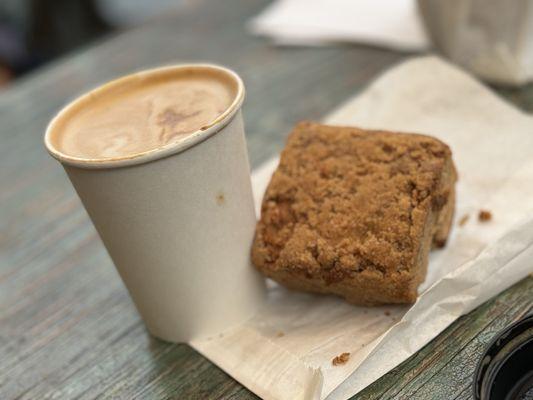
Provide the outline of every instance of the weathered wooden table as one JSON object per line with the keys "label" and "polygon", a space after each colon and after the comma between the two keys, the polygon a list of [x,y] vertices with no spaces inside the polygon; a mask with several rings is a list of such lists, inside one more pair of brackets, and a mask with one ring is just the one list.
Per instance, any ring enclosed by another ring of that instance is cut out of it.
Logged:
{"label": "weathered wooden table", "polygon": [[[381,71],[407,55],[360,46],[304,49],[276,48],[246,33],[244,23],[266,4],[267,0],[217,1],[198,0],[185,6],[177,13],[133,31],[121,34],[50,65],[17,83],[0,95],[0,399],[172,398],[193,399],[222,398],[243,399],[256,397],[188,346],[164,343],[149,336],[86,214],[60,166],[46,154],[42,142],[45,124],[59,107],[78,93],[108,79],[142,68],[192,60],[212,61],[232,67],[244,77],[249,92],[244,110],[251,161],[255,167],[281,149],[286,134],[295,122],[302,119],[317,119],[358,91]],[[531,276],[457,321],[417,354],[354,398],[471,399],[471,384],[474,367],[480,352],[497,331],[531,310],[533,301],[533,280]],[[533,87],[500,91],[525,110],[533,110]]]}

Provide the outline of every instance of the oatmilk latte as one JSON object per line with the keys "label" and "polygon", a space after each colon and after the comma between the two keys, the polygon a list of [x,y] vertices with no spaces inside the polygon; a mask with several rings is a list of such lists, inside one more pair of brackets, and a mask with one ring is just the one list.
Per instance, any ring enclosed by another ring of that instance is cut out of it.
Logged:
{"label": "oatmilk latte", "polygon": [[45,134],[45,144],[51,155],[60,161],[91,219],[149,331],[157,337],[174,342],[186,342],[215,335],[249,318],[264,301],[266,293],[265,281],[250,264],[250,251],[256,220],[241,110],[244,97],[244,84],[237,74],[223,67],[203,64],[188,64],[143,71],[109,82],[71,102],[52,119]]}
{"label": "oatmilk latte", "polygon": [[51,139],[56,149],[65,155],[80,159],[102,160],[129,157],[156,150],[183,140],[192,133],[205,129],[211,125],[230,107],[237,93],[237,84],[223,74],[209,69],[183,69],[159,75],[132,79],[121,85],[113,85],[84,99],[55,130]]}

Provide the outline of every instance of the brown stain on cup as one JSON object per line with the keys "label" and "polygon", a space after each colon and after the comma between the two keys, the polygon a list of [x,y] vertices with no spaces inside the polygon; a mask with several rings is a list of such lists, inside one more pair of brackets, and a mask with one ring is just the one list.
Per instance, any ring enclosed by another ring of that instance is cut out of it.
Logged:
{"label": "brown stain on cup", "polygon": [[223,192],[219,192],[216,196],[215,199],[217,204],[220,206],[224,205],[226,201],[225,196]]}

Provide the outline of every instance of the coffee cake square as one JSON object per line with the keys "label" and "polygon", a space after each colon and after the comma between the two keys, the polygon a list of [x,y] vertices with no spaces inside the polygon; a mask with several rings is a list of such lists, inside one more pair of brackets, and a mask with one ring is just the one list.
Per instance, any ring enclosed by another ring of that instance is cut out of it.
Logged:
{"label": "coffee cake square", "polygon": [[444,247],[449,232],[454,210],[456,173],[448,146],[435,138],[423,135],[364,130],[352,127],[328,126],[310,122],[301,122],[294,128],[281,155],[279,166],[273,175],[265,194],[252,248],[252,262],[266,276],[291,289],[342,296],[349,302],[362,305],[374,305],[396,303],[412,303],[417,299],[417,287],[425,278],[430,247]]}

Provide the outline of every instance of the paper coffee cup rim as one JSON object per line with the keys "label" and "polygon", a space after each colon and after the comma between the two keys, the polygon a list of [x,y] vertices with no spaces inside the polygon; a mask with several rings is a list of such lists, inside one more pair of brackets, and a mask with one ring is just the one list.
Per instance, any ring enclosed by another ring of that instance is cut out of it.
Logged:
{"label": "paper coffee cup rim", "polygon": [[[115,168],[141,164],[167,157],[184,151],[200,143],[214,135],[230,122],[241,107],[245,96],[245,90],[243,81],[237,73],[230,69],[216,64],[206,63],[187,63],[185,64],[176,64],[143,70],[120,77],[104,83],[72,100],[60,110],[48,124],[44,137],[44,141],[48,152],[61,163],[81,168],[94,169]],[[132,79],[137,79],[176,70],[186,70],[188,69],[200,69],[215,70],[223,73],[233,79],[237,85],[237,92],[233,101],[227,109],[214,120],[200,129],[190,134],[184,139],[178,142],[172,142],[156,148],[126,156],[103,158],[91,158],[70,156],[62,152],[52,143],[51,136],[58,124],[78,106],[89,98],[112,88],[119,86]]]}

